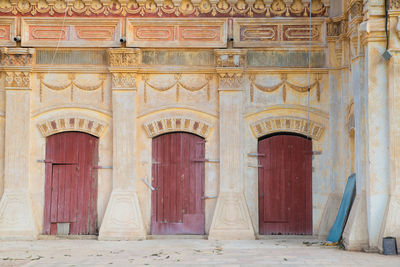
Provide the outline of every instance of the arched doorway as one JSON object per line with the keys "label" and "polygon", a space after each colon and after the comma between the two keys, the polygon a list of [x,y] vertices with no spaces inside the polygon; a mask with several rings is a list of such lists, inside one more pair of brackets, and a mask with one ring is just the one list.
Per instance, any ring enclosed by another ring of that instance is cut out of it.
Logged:
{"label": "arched doorway", "polygon": [[90,235],[97,234],[97,171],[96,167],[98,162],[98,138],[88,134],[80,132],[64,132],[49,136],[46,140],[46,165],[45,196],[44,219],[44,234],[59,235]]}
{"label": "arched doorway", "polygon": [[197,135],[183,132],[174,132],[155,137],[152,141],[152,155],[153,159],[152,170],[152,186],[156,189],[152,191],[152,234],[204,234],[204,184],[205,140]]}
{"label": "arched doorway", "polygon": [[312,234],[312,140],[303,136],[287,133],[281,133],[261,138],[258,143],[259,163],[259,230],[260,234],[306,235]]}

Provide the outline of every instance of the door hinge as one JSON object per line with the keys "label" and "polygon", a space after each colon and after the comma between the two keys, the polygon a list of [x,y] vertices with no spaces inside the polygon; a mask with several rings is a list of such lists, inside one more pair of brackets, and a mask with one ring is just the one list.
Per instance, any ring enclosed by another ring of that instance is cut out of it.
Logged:
{"label": "door hinge", "polygon": [[113,167],[111,166],[93,166],[94,169],[113,169]]}
{"label": "door hinge", "polygon": [[205,162],[214,163],[218,163],[221,161],[219,160],[205,159],[195,159],[191,161],[194,162]]}
{"label": "door hinge", "polygon": [[248,167],[255,168],[264,168],[263,165],[248,165]]}
{"label": "door hinge", "polygon": [[265,154],[252,152],[250,153],[248,153],[248,157],[265,157]]}
{"label": "door hinge", "polygon": [[200,198],[206,200],[209,199],[214,199],[218,197],[219,196],[203,196]]}

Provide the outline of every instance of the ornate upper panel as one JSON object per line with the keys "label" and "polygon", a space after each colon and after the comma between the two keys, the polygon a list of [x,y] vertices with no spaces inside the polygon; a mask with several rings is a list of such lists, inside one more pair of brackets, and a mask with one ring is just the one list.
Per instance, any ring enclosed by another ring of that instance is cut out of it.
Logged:
{"label": "ornate upper panel", "polygon": [[116,16],[159,17],[179,17],[183,16],[196,17],[230,17],[234,16],[267,17],[300,17],[309,16],[311,11],[312,16],[328,16],[329,0],[313,0],[310,7],[310,0],[236,0],[232,1],[226,0],[23,0],[19,1],[13,0],[0,0],[0,15],[48,16]]}

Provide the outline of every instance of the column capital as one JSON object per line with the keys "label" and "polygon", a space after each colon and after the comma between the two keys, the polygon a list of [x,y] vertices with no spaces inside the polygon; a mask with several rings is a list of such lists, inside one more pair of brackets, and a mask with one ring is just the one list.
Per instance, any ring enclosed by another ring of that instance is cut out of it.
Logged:
{"label": "column capital", "polygon": [[35,50],[31,48],[1,48],[0,53],[0,63],[1,67],[5,74],[5,90],[31,90],[30,77],[30,73],[32,69],[32,65],[34,61]]}
{"label": "column capital", "polygon": [[108,58],[109,70],[112,76],[112,91],[131,91],[137,89],[136,84],[136,78],[138,67],[141,61],[141,53],[140,49],[128,48],[109,48],[107,54]]}
{"label": "column capital", "polygon": [[229,91],[231,90],[236,91],[240,91],[243,84],[244,69],[245,69],[247,62],[247,50],[237,49],[219,49],[215,51],[215,61],[216,71],[218,75],[219,81],[219,91]]}

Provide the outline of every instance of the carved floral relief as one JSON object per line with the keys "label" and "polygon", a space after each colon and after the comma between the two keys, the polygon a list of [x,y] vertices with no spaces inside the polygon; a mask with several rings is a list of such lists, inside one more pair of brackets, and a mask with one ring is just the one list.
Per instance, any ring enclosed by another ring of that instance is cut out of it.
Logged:
{"label": "carved floral relief", "polygon": [[242,15],[267,17],[272,16],[308,16],[311,10],[312,16],[327,16],[328,7],[323,4],[320,0],[313,0],[311,7],[305,1],[299,0],[288,1],[278,0],[274,0],[270,6],[266,6],[262,0],[251,1],[245,0],[238,0],[234,2],[223,0],[219,0],[215,3],[208,0],[195,1],[189,0],[181,0],[175,4],[170,0],[160,0],[162,1],[148,0],[144,1],[128,0],[101,1],[97,0],[78,0],[64,1],[60,0],[46,1],[47,0],[25,1],[0,0],[0,13],[8,15],[32,15],[47,14],[51,16],[65,15],[72,16],[90,16],[94,15],[111,16],[115,15],[124,16],[138,16],[142,17],[146,16],[159,17],[167,16],[168,17],[172,15],[176,17],[183,16],[238,16]]}

